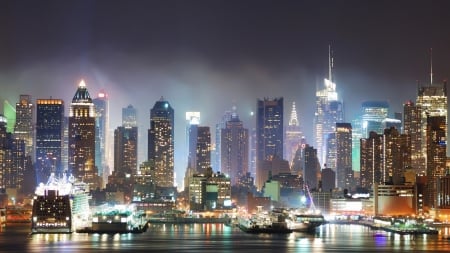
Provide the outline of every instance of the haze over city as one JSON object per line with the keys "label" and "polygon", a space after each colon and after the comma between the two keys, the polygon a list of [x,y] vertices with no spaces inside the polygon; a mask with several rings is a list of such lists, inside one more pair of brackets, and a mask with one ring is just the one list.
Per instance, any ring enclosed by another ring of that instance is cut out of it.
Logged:
{"label": "haze over city", "polygon": [[[175,110],[175,167],[178,183],[182,180],[185,169],[185,111],[201,111],[201,123],[214,129],[224,112],[235,106],[246,127],[253,128],[255,119],[250,116],[255,109],[257,98],[284,97],[285,120],[288,120],[292,102],[296,102],[300,124],[308,142],[313,143],[313,120],[316,90],[323,85],[323,79],[328,77],[328,46],[332,45],[334,60],[333,79],[345,108],[345,121],[350,122],[359,110],[362,102],[369,100],[380,100],[389,102],[391,114],[402,111],[402,104],[417,97],[417,83],[429,84],[432,61],[433,82],[440,83],[449,77],[450,36],[448,32],[450,1],[350,1],[124,1],[1,1],[0,6],[0,33],[4,35],[0,41],[0,99],[16,104],[20,94],[30,94],[34,99],[51,97],[64,99],[67,109],[81,79],[85,80],[92,98],[102,89],[110,96],[110,130],[121,124],[121,109],[131,103],[138,111],[141,140],[139,144],[140,162],[145,160],[150,109],[162,95]],[[431,61],[430,47],[433,52]]]}

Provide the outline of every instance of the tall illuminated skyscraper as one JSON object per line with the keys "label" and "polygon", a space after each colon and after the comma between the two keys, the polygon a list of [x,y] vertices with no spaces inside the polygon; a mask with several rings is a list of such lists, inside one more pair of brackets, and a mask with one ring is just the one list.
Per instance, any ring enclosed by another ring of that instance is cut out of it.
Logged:
{"label": "tall illuminated skyscraper", "polygon": [[95,138],[95,165],[98,170],[98,175],[104,179],[104,171],[109,171],[108,167],[108,155],[110,151],[109,146],[110,141],[109,140],[109,104],[108,95],[103,91],[99,92],[97,97],[92,100],[95,110],[96,133]]}
{"label": "tall illuminated skyscraper", "polygon": [[37,182],[46,182],[52,172],[57,176],[61,176],[63,172],[62,161],[62,152],[64,135],[64,101],[61,99],[55,99],[52,98],[48,99],[38,99],[36,103],[36,161],[35,165],[36,169]]}
{"label": "tall illuminated skyscraper", "polygon": [[352,178],[348,175],[352,175],[352,127],[350,123],[336,123],[336,179],[337,183],[336,186],[341,189],[349,189],[350,186],[351,188]]}
{"label": "tall illuminated skyscraper", "polygon": [[249,162],[249,136],[248,129],[244,128],[243,123],[239,118],[236,112],[231,115],[231,119],[226,122],[226,126],[221,130],[221,172],[229,176],[231,180],[231,185],[236,185],[239,179],[247,174],[248,170]]}
{"label": "tall illuminated skyscraper", "polygon": [[285,138],[284,142],[285,144],[284,155],[284,159],[288,161],[291,168],[292,168],[294,161],[295,155],[302,142],[302,139],[304,139],[304,137],[301,131],[298,119],[297,114],[295,103],[294,101],[292,104],[292,108],[289,121],[285,131]]}
{"label": "tall illuminated skyscraper", "polygon": [[[445,82],[442,84],[431,84],[427,86],[419,87],[418,92],[418,96],[416,102],[416,106],[420,107],[421,113],[421,125],[422,141],[422,145],[421,149],[423,154],[427,154],[426,148],[427,148],[426,138],[427,120],[428,117],[440,116],[445,117],[445,133],[447,133],[447,125],[448,109],[447,94],[446,83]],[[426,156],[424,160],[427,160]]]}
{"label": "tall illuminated skyscraper", "polygon": [[70,105],[69,116],[69,129],[68,158],[69,162],[68,167],[69,171],[74,177],[91,185],[94,189],[100,186],[97,170],[95,166],[95,151],[96,115],[94,105],[88,91],[83,79],[79,84],[79,85]]}
{"label": "tall illuminated skyscraper", "polygon": [[31,99],[31,95],[20,95],[20,99],[18,103],[16,103],[16,120],[14,128],[14,134],[15,138],[21,139],[25,141],[25,155],[28,156],[34,157],[34,151],[33,153],[34,147],[34,131],[33,127],[34,121],[34,106]]}
{"label": "tall illuminated skyscraper", "polygon": [[408,101],[403,105],[404,111],[403,116],[404,128],[403,126],[404,134],[409,135],[411,146],[411,167],[415,170],[416,174],[425,175],[426,173],[426,169],[425,156],[422,149],[422,116],[421,107],[416,105],[412,101]]}
{"label": "tall illuminated skyscraper", "polygon": [[283,156],[283,147],[284,149],[283,140],[284,135],[283,118],[283,97],[282,97],[271,100],[266,98],[263,100],[258,99],[257,104],[256,127],[256,140],[257,144],[256,149],[256,161],[257,165],[256,170],[256,178],[255,182],[258,190],[261,190],[265,181],[266,175],[263,175],[262,167],[265,160],[272,160],[276,156],[281,159]]}
{"label": "tall illuminated skyscraper", "polygon": [[174,111],[170,104],[161,97],[159,101],[156,102],[150,112],[150,128],[148,131],[148,160],[153,160],[155,165],[155,185],[162,187],[174,187]]}
{"label": "tall illuminated skyscraper", "polygon": [[[327,141],[326,139],[330,134],[335,132],[336,123],[342,122],[344,118],[343,102],[338,99],[338,94],[336,91],[336,85],[333,81],[332,75],[333,61],[331,47],[329,47],[329,78],[324,80],[324,88],[316,92],[316,105],[314,121],[314,136],[318,159],[321,166],[328,162],[326,159],[326,145]],[[329,163],[336,163],[334,161]]]}

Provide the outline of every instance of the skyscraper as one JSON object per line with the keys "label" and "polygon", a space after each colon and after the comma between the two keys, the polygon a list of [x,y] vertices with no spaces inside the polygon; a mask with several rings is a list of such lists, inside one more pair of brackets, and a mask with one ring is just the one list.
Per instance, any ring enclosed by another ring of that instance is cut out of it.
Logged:
{"label": "skyscraper", "polygon": [[33,148],[34,150],[34,145],[33,141],[34,137],[33,127],[34,117],[34,106],[31,99],[31,95],[20,95],[20,99],[18,103],[16,103],[16,120],[14,128],[14,134],[15,138],[21,139],[25,141],[26,150],[24,155],[33,157],[34,155]]}
{"label": "skyscraper", "polygon": [[421,107],[416,105],[411,101],[407,101],[403,106],[404,110],[403,117],[404,127],[403,127],[405,135],[409,136],[411,145],[411,165],[417,174],[425,175],[426,173],[425,155],[422,152],[422,118]]}
{"label": "skyscraper", "polygon": [[[428,160],[427,156],[428,154],[427,147],[428,149],[427,136],[427,129],[428,117],[432,117],[439,116],[444,117],[445,124],[444,131],[447,135],[447,126],[448,108],[446,83],[440,84],[434,84],[432,80],[429,86],[423,86],[418,88],[418,95],[416,101],[416,105],[419,109],[421,114],[420,116],[421,120],[421,127],[420,131],[421,135],[421,153],[424,157],[421,161],[426,161],[425,163],[428,167]],[[426,168],[427,174],[428,175],[429,168]]]}
{"label": "skyscraper", "polygon": [[256,161],[257,165],[256,172],[256,186],[258,190],[262,189],[264,181],[258,180],[258,178],[263,178],[262,175],[257,175],[261,172],[263,161],[273,159],[274,156],[281,158],[283,157],[283,139],[284,135],[283,120],[283,97],[282,97],[271,100],[266,98],[263,100],[258,99],[257,104],[256,127],[256,140],[257,144],[256,151]]}
{"label": "skyscraper", "polygon": [[186,130],[186,148],[187,152],[186,156],[187,160],[187,167],[191,169],[196,170],[196,160],[197,144],[198,126],[200,122],[200,112],[186,112],[186,123],[187,121]]}
{"label": "skyscraper", "polygon": [[92,100],[95,110],[96,135],[95,136],[95,165],[98,170],[98,175],[104,179],[104,170],[109,172],[108,165],[108,155],[110,151],[109,146],[109,136],[108,138],[109,130],[109,104],[108,95],[103,91],[99,92],[97,97]]}
{"label": "skyscraper", "polygon": [[64,135],[64,101],[61,99],[55,99],[52,98],[48,99],[38,99],[36,103],[36,161],[35,166],[36,170],[37,182],[47,182],[48,179],[51,173],[54,173],[57,177],[61,176],[63,172],[62,161],[62,152]]}
{"label": "skyscraper", "polygon": [[349,174],[352,175],[352,127],[350,123],[336,123],[336,178],[337,182],[336,187],[343,189],[347,189],[351,186],[349,180],[347,180]]}
{"label": "skyscraper", "polygon": [[297,115],[296,109],[295,102],[292,103],[292,108],[288,125],[286,128],[285,133],[285,138],[284,142],[285,144],[284,155],[284,159],[288,161],[291,168],[292,168],[294,162],[294,158],[297,150],[300,146],[304,137],[301,131]]}
{"label": "skyscraper", "polygon": [[225,127],[221,131],[221,171],[222,173],[230,176],[231,181],[231,185],[237,185],[239,178],[243,177],[247,174],[248,170],[249,162],[249,142],[248,129],[244,128],[243,123],[239,118],[238,113],[233,113],[230,120],[227,121]]}
{"label": "skyscraper", "polygon": [[98,174],[95,164],[95,132],[96,134],[95,123],[96,117],[94,105],[88,91],[84,80],[81,80],[71,103],[69,113],[69,136],[68,155],[69,162],[68,166],[69,172],[78,179],[89,184],[94,188],[99,187]]}
{"label": "skyscraper", "polygon": [[314,133],[315,145],[317,149],[317,156],[321,166],[325,163],[329,163],[326,160],[326,150],[325,150],[327,141],[326,139],[330,133],[334,133],[336,124],[343,121],[344,117],[343,103],[338,98],[338,94],[336,91],[336,85],[333,81],[332,75],[333,65],[333,61],[331,47],[329,47],[329,78],[324,80],[324,88],[316,92],[316,105],[314,121]]}
{"label": "skyscraper", "polygon": [[155,165],[155,185],[162,187],[174,187],[174,111],[170,104],[161,97],[159,101],[156,102],[150,112],[150,128],[148,131],[148,160],[153,160]]}
{"label": "skyscraper", "polygon": [[114,170],[116,175],[119,176],[131,175],[136,174],[137,170],[138,135],[138,128],[135,126],[119,126],[114,132]]}
{"label": "skyscraper", "polygon": [[427,128],[426,132],[427,154],[427,197],[425,200],[427,206],[431,208],[436,208],[438,203],[437,196],[438,194],[437,183],[440,178],[446,175],[446,134],[447,136],[446,128],[447,130],[446,117],[444,116],[429,116],[427,119]]}

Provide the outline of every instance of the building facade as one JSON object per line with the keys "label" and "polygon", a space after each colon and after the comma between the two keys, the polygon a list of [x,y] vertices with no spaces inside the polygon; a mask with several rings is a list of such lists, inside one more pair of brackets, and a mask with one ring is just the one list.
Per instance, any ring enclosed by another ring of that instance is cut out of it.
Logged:
{"label": "building facade", "polygon": [[157,186],[164,187],[174,187],[174,110],[170,105],[162,96],[161,99],[156,102],[150,112],[150,128],[148,131],[148,160],[153,160],[155,164],[155,182]]}
{"label": "building facade", "polygon": [[239,118],[239,116],[235,113],[233,113],[229,121],[227,121],[225,127],[221,129],[221,172],[229,176],[231,180],[231,185],[236,185],[240,178],[246,175],[248,171],[249,161],[249,142],[248,129],[244,128],[243,123]]}
{"label": "building facade", "polygon": [[[257,175],[265,172],[260,171],[265,160],[269,160],[276,156],[282,158],[284,145],[283,144],[284,131],[283,122],[283,97],[280,98],[276,98],[272,100],[265,98],[262,100],[258,99],[257,104],[256,127],[256,178],[261,178],[262,175]],[[264,181],[258,180],[256,182],[256,186],[259,191],[262,188]]]}
{"label": "building facade", "polygon": [[62,161],[62,153],[64,133],[64,101],[61,99],[38,99],[36,103],[36,159],[35,166],[36,170],[37,182],[46,182],[50,176],[53,172],[57,177],[61,177],[63,172]]}

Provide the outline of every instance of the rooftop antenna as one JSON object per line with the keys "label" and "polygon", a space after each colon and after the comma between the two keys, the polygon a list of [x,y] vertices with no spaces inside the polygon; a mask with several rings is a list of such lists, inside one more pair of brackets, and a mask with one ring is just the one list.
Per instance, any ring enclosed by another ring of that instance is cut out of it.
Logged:
{"label": "rooftop antenna", "polygon": [[430,85],[434,84],[433,83],[433,74],[432,59],[432,48],[430,48]]}

